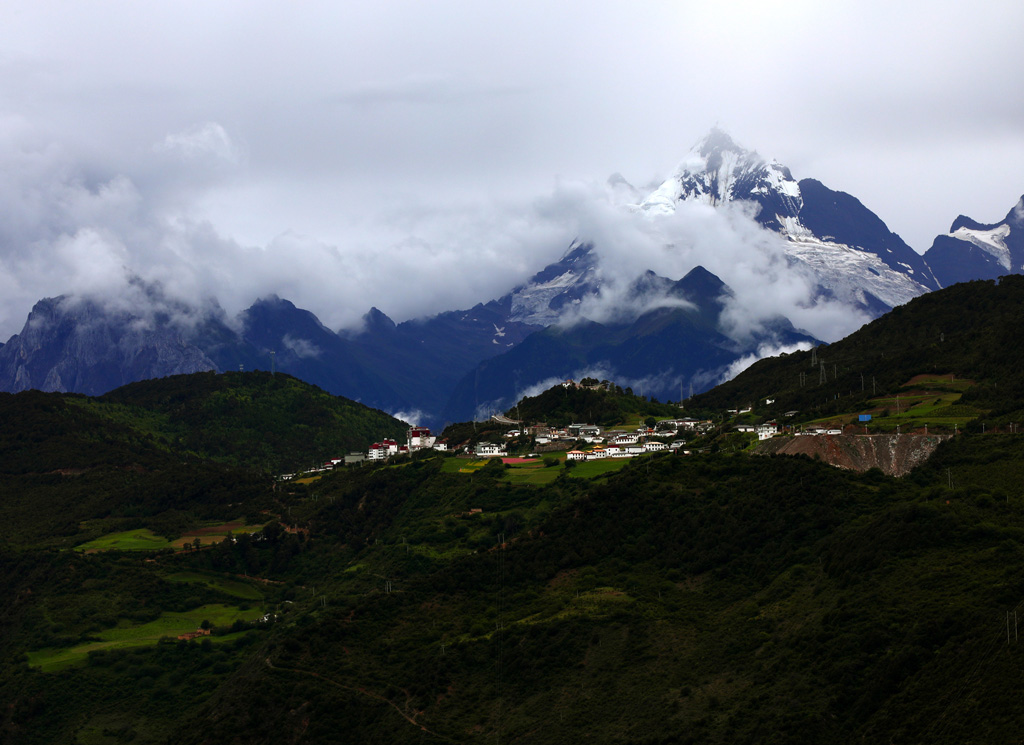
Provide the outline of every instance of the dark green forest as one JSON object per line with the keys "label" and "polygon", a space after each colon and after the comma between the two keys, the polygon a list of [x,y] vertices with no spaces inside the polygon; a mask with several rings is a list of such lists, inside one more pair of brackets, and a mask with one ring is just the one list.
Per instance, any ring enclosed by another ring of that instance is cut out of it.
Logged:
{"label": "dark green forest", "polygon": [[[1024,436],[970,426],[939,445],[931,459],[904,478],[844,471],[802,456],[756,456],[724,446],[687,456],[663,451],[585,479],[558,463],[544,485],[518,483],[500,462],[462,473],[448,455],[427,452],[381,464],[339,469],[310,480],[281,482],[264,463],[283,464],[296,445],[283,421],[310,422],[306,442],[328,442],[341,404],[297,381],[193,376],[130,386],[101,399],[33,392],[0,398],[5,427],[0,435],[0,680],[0,740],[18,743],[598,742],[603,743],[943,743],[1016,741],[1024,708],[1016,692],[1024,667]],[[1001,353],[1024,282],[961,285],[914,301],[846,340],[817,350],[843,383],[885,356],[892,382],[876,371],[876,387],[895,389],[930,367],[974,381],[963,397],[989,423],[1019,411],[1017,349]],[[687,404],[711,412],[772,394],[813,415],[818,404],[797,382],[810,352],[759,363],[732,382]],[[547,421],[635,399],[618,417],[669,416],[625,392],[562,407],[571,395],[560,388],[519,405]],[[967,336],[974,323],[973,355],[942,357],[932,350]],[[155,548],[126,550],[109,537],[127,534]],[[248,403],[286,383],[289,389],[271,404]],[[273,436],[240,435],[237,454],[229,443],[236,418],[238,432],[280,432]],[[841,406],[857,407],[849,390]],[[944,311],[943,296],[961,309]]]}
{"label": "dark green forest", "polygon": [[177,376],[129,384],[96,400],[102,416],[117,420],[119,407],[137,423],[140,413],[150,421],[155,433],[177,449],[184,449],[212,459],[278,473],[316,465],[352,451],[365,451],[370,443],[386,438],[404,438],[408,425],[384,413],[339,396],[334,396],[286,374],[256,371],[247,373],[200,373],[188,376],[186,383]]}

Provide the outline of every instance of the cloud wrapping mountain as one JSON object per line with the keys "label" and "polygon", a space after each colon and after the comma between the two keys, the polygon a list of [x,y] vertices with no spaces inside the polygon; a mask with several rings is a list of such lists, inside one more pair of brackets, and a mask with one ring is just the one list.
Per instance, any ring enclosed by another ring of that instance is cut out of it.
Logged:
{"label": "cloud wrapping mountain", "polygon": [[[601,374],[664,393],[686,380],[703,389],[759,358],[813,339],[835,340],[898,303],[939,286],[929,266],[857,199],[810,179],[795,181],[787,167],[741,148],[718,129],[697,143],[670,179],[645,192],[616,175],[606,185],[560,182],[549,195],[526,204],[463,203],[444,211],[422,210],[416,202],[388,204],[366,218],[366,238],[388,236],[387,244],[339,246],[287,232],[262,247],[244,246],[218,233],[192,198],[198,184],[231,181],[245,168],[245,151],[219,123],[209,122],[166,135],[123,172],[91,167],[85,155],[50,145],[23,130],[0,131],[14,146],[0,156],[12,174],[0,191],[0,206],[17,217],[0,225],[0,238],[10,249],[1,256],[0,324],[13,325],[19,303],[45,295],[58,297],[35,311],[21,335],[4,351],[6,388],[45,387],[69,391],[89,375],[92,389],[161,370],[134,364],[147,344],[133,335],[150,330],[167,343],[157,356],[171,370],[265,366],[274,354],[281,367],[335,392],[427,418],[464,415],[560,376]],[[982,251],[986,267],[1011,263],[1020,221],[1018,208],[1001,224],[985,226],[960,217],[951,230],[952,264],[961,250]],[[44,354],[40,329],[102,326],[107,313],[105,332],[86,337],[125,347],[98,366],[79,345],[63,342]],[[696,298],[675,285],[699,268],[722,288]],[[67,361],[46,367],[47,355],[82,355],[88,375]],[[712,304],[714,321],[700,326],[701,341],[686,330]],[[557,358],[554,365],[526,359],[531,345]],[[448,392],[470,371],[473,385],[446,403]],[[181,363],[165,354],[173,345],[190,349]],[[512,369],[481,386],[480,375],[494,375],[503,363]],[[676,359],[684,346],[703,358],[699,361]],[[642,363],[624,365],[621,355],[635,355]],[[547,326],[547,341],[529,340]],[[304,311],[281,297],[299,299]]]}

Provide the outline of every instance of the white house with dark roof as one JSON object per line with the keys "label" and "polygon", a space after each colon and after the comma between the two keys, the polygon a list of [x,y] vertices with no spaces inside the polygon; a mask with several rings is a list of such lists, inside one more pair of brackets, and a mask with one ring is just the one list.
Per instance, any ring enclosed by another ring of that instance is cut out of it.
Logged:
{"label": "white house with dark roof", "polygon": [[498,457],[506,455],[502,445],[486,442],[478,442],[473,452],[479,457]]}

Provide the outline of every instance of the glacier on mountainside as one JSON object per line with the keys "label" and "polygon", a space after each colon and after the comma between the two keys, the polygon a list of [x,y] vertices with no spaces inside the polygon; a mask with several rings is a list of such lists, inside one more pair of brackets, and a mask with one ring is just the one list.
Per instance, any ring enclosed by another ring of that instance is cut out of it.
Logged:
{"label": "glacier on mountainside", "polygon": [[[927,266],[918,260],[920,272],[908,263],[909,253],[903,261],[889,246],[852,245],[838,240],[833,235],[812,231],[801,217],[806,205],[800,183],[793,178],[788,168],[774,160],[767,161],[755,152],[740,148],[723,130],[714,130],[695,145],[673,174],[634,208],[652,219],[673,214],[681,202],[694,202],[715,206],[731,202],[751,202],[756,208],[755,220],[764,228],[782,237],[784,253],[790,262],[805,267],[825,292],[844,302],[855,304],[877,315],[881,306],[894,307],[929,291]],[[975,234],[974,241],[988,241],[983,248],[991,252],[999,248],[998,235]],[[910,249],[900,242],[905,253]]]}
{"label": "glacier on mountainside", "polygon": [[1008,224],[1003,223],[989,230],[977,230],[962,226],[949,234],[951,237],[971,243],[995,258],[1007,271],[1011,270],[1012,264],[1010,250],[1005,242],[1010,233],[1011,229]]}
{"label": "glacier on mountainside", "polygon": [[516,288],[510,293],[511,303],[509,321],[546,326],[556,323],[564,317],[567,307],[577,304],[583,297],[596,293],[600,285],[597,270],[598,259],[594,253],[592,244],[574,241],[559,261],[547,267],[536,275],[526,284]]}

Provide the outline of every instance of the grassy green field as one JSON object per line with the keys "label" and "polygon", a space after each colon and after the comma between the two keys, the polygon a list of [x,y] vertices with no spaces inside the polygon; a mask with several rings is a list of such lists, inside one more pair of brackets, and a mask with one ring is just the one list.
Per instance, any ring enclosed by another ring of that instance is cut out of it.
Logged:
{"label": "grassy green field", "polygon": [[442,472],[447,473],[473,473],[484,467],[488,463],[488,459],[472,460],[454,457],[445,459],[442,465]]}
{"label": "grassy green field", "polygon": [[869,400],[869,407],[837,417],[823,417],[808,424],[827,424],[839,421],[845,424],[860,424],[858,418],[859,414],[870,414],[872,418],[868,426],[875,431],[896,432],[898,428],[905,432],[927,426],[940,430],[954,431],[985,412],[978,409],[958,403],[963,393],[973,385],[973,381],[966,379],[956,379],[949,376],[920,375],[901,385],[902,393],[875,397]]}
{"label": "grassy green field", "polygon": [[[165,612],[157,619],[148,623],[135,626],[124,624],[104,631],[96,635],[97,640],[66,648],[46,648],[27,653],[29,664],[45,672],[54,672],[84,661],[91,651],[137,647],[155,643],[164,637],[173,637],[196,630],[203,621],[207,620],[214,626],[229,626],[237,620],[253,621],[261,617],[264,612],[258,608],[243,611],[236,607],[220,604],[202,606],[186,612]],[[236,635],[229,635],[221,637],[205,637],[216,643]]]}
{"label": "grassy green field", "polygon": [[194,545],[194,541],[198,538],[202,546],[221,542],[226,536],[243,532],[250,533],[258,532],[263,525],[247,525],[243,519],[228,523],[214,524],[185,533],[172,541],[158,535],[147,529],[139,529],[110,533],[75,547],[75,551],[90,552],[118,550],[123,551],[138,551],[157,550],[171,548],[180,549],[186,544]]}
{"label": "grassy green field", "polygon": [[603,459],[580,461],[568,472],[570,476],[576,478],[592,479],[610,473],[620,470],[629,462],[634,458],[603,458]]}
{"label": "grassy green field", "polygon": [[183,548],[185,544],[193,544],[198,537],[201,546],[219,543],[227,536],[245,533],[257,533],[263,528],[262,524],[247,525],[245,519],[240,519],[231,522],[209,525],[185,533],[179,538],[170,543],[172,547],[178,549]]}
{"label": "grassy green field", "polygon": [[[503,479],[512,484],[542,485],[554,482],[560,474],[565,473],[565,453],[555,453],[561,462],[558,466],[545,466],[540,459],[533,463],[511,464],[505,469]],[[587,461],[580,461],[568,471],[568,475],[576,478],[593,479],[621,469],[631,459],[615,458]],[[442,472],[471,474],[476,472],[488,464],[488,460],[471,460],[450,458],[444,462]]]}
{"label": "grassy green field", "polygon": [[564,454],[557,454],[561,456],[559,465],[551,466],[546,466],[540,458],[533,463],[512,464],[505,470],[504,479],[508,482],[514,484],[530,484],[535,485],[548,484],[554,481],[564,469]]}
{"label": "grassy green field", "polygon": [[137,529],[109,534],[77,546],[74,550],[84,552],[118,550],[130,551],[147,550],[156,550],[169,548],[173,545],[167,539],[157,535],[148,529]]}

